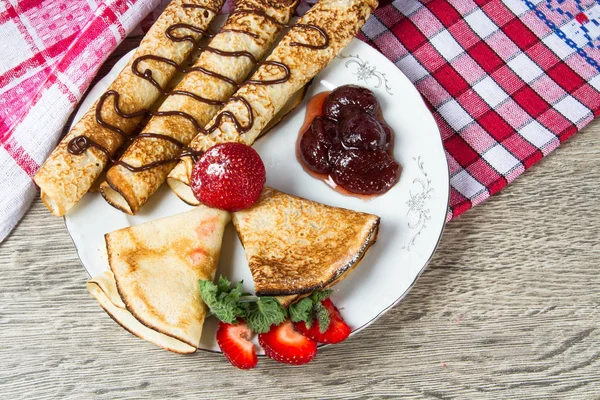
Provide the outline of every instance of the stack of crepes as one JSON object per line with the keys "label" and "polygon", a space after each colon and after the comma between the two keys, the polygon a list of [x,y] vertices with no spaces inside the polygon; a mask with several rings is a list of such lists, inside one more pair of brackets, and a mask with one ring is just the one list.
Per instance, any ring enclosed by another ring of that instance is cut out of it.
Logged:
{"label": "stack of crepes", "polygon": [[[108,89],[61,142],[36,175],[35,180],[41,189],[43,201],[55,215],[65,215],[90,189],[110,164],[100,188],[104,197],[112,206],[134,215],[169,176],[169,186],[189,204],[199,204],[189,189],[189,178],[194,158],[213,145],[226,142],[239,142],[250,145],[270,126],[303,89],[355,36],[377,5],[377,0],[321,0],[295,24],[288,25],[298,1],[239,0],[222,28],[215,34],[208,33],[209,24],[222,5],[222,0],[173,0],[150,30],[131,60]],[[188,213],[106,234],[110,271],[88,282],[88,288],[108,313],[124,327],[137,335],[172,351],[187,353],[195,351],[199,343],[206,310],[198,295],[197,280],[214,278],[224,226],[231,216],[226,212],[199,206]],[[376,237],[379,217],[325,206],[267,189],[260,203],[242,219],[234,218],[241,239],[249,247],[247,256],[259,291],[263,294],[286,295],[285,302],[315,289],[330,286],[355,267]],[[285,240],[289,240],[291,252],[263,252],[272,247],[263,239],[271,227],[264,231],[264,215],[275,215],[287,207],[290,213],[301,210],[308,213],[303,226],[291,227]],[[312,221],[320,219],[325,224],[338,220],[339,226],[331,227],[333,236],[346,238],[337,251],[333,251],[332,242],[321,243],[324,226]],[[194,60],[189,59],[202,36],[213,38]],[[300,229],[316,230],[313,244],[297,238]],[[291,287],[287,277],[304,273],[307,278]],[[278,259],[279,254],[296,254],[289,260]],[[284,28],[290,29],[273,48]],[[251,223],[253,215],[262,223]]]}
{"label": "stack of crepes", "polygon": [[200,298],[197,280],[213,280],[219,257],[224,227],[230,219],[229,213],[201,206],[191,211],[107,234],[105,238],[108,255],[110,270],[86,283],[88,290],[111,317],[127,330],[143,339],[176,353],[192,353],[196,351],[202,332],[206,309]]}

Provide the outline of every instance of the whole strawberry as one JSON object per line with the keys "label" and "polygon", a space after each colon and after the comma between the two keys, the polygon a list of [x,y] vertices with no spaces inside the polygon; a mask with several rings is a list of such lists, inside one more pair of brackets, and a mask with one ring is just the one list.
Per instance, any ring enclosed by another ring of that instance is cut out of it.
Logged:
{"label": "whole strawberry", "polygon": [[264,186],[266,178],[265,167],[258,153],[250,147],[240,143],[231,142],[215,145],[206,151],[194,166],[192,172],[190,185],[195,197],[202,203],[208,206],[232,212],[241,210],[250,207],[257,201]]}

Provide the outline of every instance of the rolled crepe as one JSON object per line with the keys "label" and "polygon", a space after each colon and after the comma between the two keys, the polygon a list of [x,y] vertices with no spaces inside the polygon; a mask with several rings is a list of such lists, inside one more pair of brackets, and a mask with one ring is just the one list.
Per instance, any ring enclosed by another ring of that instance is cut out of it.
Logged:
{"label": "rolled crepe", "polygon": [[[284,24],[288,23],[297,4],[297,0],[278,1],[268,0],[241,0],[236,3],[234,11],[220,31],[208,44],[211,48],[227,52],[238,52],[236,56],[219,54],[213,51],[204,51],[194,63],[193,68],[202,68],[222,75],[238,83],[250,75],[255,66],[255,61],[250,57],[238,53],[248,51],[255,60],[260,60],[272,46]],[[113,206],[129,214],[135,214],[165,180],[168,174],[177,163],[182,147],[159,137],[146,137],[135,140],[119,160],[135,167],[145,166],[153,163],[175,160],[169,163],[155,166],[144,171],[131,171],[125,167],[117,164],[108,170],[105,183],[101,186],[102,195]],[[204,127],[218,111],[223,103],[236,91],[236,86],[223,80],[200,71],[192,71],[187,74],[161,106],[159,112],[184,112],[188,117],[177,115],[158,115],[151,118],[142,133],[157,133],[174,139],[182,145],[187,145],[198,133],[196,126]],[[213,104],[180,93],[185,92],[221,103]],[[254,10],[259,13],[239,12],[242,10]],[[260,14],[264,13],[274,20]]]}
{"label": "rolled crepe", "polygon": [[110,316],[127,330],[141,338],[171,351],[182,353],[191,353],[197,349],[201,336],[204,319],[206,315],[206,307],[200,298],[198,280],[213,280],[218,262],[224,229],[231,216],[226,212],[201,206],[188,212],[130,227],[110,233],[105,236],[109,260],[110,271],[92,279],[86,285],[90,293]]}
{"label": "rolled crepe", "polygon": [[[306,84],[334,58],[350,41],[358,32],[377,4],[377,0],[321,0],[306,13],[286,35],[252,77],[250,81],[239,89],[218,114],[207,126],[214,126],[218,117],[222,120],[218,128],[208,135],[200,134],[193,139],[189,146],[195,150],[203,151],[218,143],[227,142],[239,142],[251,145],[291,96]],[[167,183],[176,194],[189,204],[199,204],[198,200],[194,197],[189,186],[189,179],[193,165],[192,157],[184,157],[168,176]],[[219,114],[234,114],[242,127],[252,127],[243,133],[237,127],[234,120],[228,117],[224,118]],[[281,82],[276,81],[286,74],[281,62],[289,68],[289,79]],[[315,29],[306,26],[317,26],[326,34],[328,41]],[[273,81],[277,83],[261,84],[255,81]],[[248,105],[253,109],[250,116]],[[313,45],[308,47],[298,43]]]}
{"label": "rolled crepe", "polygon": [[[100,110],[101,119],[107,124],[121,130],[124,135],[130,135],[135,131],[143,117],[143,111],[151,107],[160,96],[160,90],[147,79],[136,75],[132,69],[132,65],[140,56],[156,56],[171,59],[178,67],[186,60],[193,50],[193,44],[188,41],[172,41],[166,35],[167,28],[176,24],[187,24],[205,31],[216,13],[222,6],[224,0],[173,0],[145,36],[132,59],[119,74],[108,90],[118,93],[118,107],[126,114],[141,112],[136,118],[122,118],[115,110],[116,95],[107,96]],[[96,119],[97,101],[84,116],[58,145],[33,179],[41,189],[41,198],[53,215],[62,216],[77,203],[90,188],[108,162],[125,140],[124,136],[99,124]],[[143,59],[136,68],[142,75],[148,70],[157,84],[165,88],[176,73],[176,68],[159,60]],[[98,148],[92,146],[78,155],[68,152],[68,145],[71,140],[81,135],[107,149],[108,155]],[[196,30],[181,28],[184,33],[198,39],[201,34]]]}

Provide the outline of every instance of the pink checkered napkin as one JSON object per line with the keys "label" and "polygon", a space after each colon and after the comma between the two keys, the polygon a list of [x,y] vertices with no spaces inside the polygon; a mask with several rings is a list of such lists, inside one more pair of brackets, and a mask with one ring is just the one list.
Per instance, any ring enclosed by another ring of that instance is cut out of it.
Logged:
{"label": "pink checkered napkin", "polygon": [[91,82],[101,64],[115,48],[159,2],[159,0],[72,0],[66,1],[44,0],[0,1],[0,120],[0,241],[5,238],[27,209],[36,192],[32,177],[56,144],[65,123]]}

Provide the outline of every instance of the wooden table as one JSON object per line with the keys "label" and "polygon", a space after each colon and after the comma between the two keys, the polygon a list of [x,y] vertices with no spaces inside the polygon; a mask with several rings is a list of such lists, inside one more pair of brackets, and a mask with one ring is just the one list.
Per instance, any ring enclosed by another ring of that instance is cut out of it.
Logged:
{"label": "wooden table", "polygon": [[0,247],[0,399],[227,398],[430,398],[434,399],[497,398],[600,398],[600,205],[600,123],[594,123],[499,194],[449,224],[435,258],[406,299],[377,322],[347,342],[323,350],[311,364],[296,368],[261,359],[257,369],[245,372],[232,368],[221,355],[202,352],[187,357],[166,352],[125,332],[103,312],[84,288],[88,275],[80,263],[62,219],[51,216],[38,199],[16,229]]}

